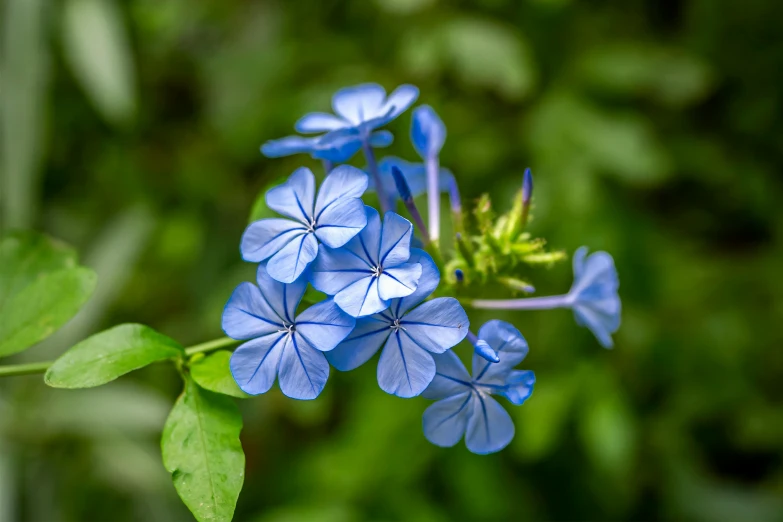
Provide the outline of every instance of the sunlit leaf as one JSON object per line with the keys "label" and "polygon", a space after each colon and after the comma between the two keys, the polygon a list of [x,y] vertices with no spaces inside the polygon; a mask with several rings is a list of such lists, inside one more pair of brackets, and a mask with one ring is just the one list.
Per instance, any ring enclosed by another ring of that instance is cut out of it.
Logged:
{"label": "sunlit leaf", "polygon": [[165,425],[161,442],[164,466],[172,475],[174,485],[179,495],[198,521],[226,522],[232,519],[237,499],[243,483],[245,460],[239,437],[242,426],[242,419],[238,409],[231,398],[201,389],[192,379],[187,378],[184,391],[175,404]]}
{"label": "sunlit leaf", "polygon": [[76,77],[96,107],[107,120],[115,124],[123,124],[131,119],[135,110],[135,76],[131,50],[120,13],[114,0],[68,0],[63,7],[63,43],[66,57]]}
{"label": "sunlit leaf", "polygon": [[175,341],[146,326],[138,324],[123,324],[92,336],[71,348],[55,361],[46,373],[45,382],[51,386],[61,388],[86,388],[102,385],[132,371],[162,360],[171,359],[184,355],[182,347]]}
{"label": "sunlit leaf", "polygon": [[239,388],[232,376],[230,371],[229,362],[231,356],[231,352],[226,350],[221,350],[213,353],[194,362],[190,365],[190,375],[197,384],[206,390],[239,398],[246,398],[251,397]]}

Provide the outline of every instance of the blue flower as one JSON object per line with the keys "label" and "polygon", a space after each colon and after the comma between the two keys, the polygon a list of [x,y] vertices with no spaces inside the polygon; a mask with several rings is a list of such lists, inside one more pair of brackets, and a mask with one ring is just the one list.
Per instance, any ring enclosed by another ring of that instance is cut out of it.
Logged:
{"label": "blue flower", "polygon": [[499,359],[497,363],[489,362],[476,352],[473,356],[472,375],[468,373],[459,358],[451,351],[435,356],[436,376],[423,394],[427,398],[439,401],[426,408],[423,417],[423,427],[426,438],[436,445],[446,447],[455,446],[464,435],[467,448],[473,453],[484,454],[496,452],[508,445],[513,438],[515,429],[509,414],[491,395],[505,396],[512,404],[521,405],[532,393],[535,377],[532,371],[522,371],[512,369],[524,359],[528,351],[527,343],[519,331],[508,323],[495,319],[484,324],[479,331],[479,339],[487,343],[496,353]]}
{"label": "blue flower", "polygon": [[308,284],[303,278],[291,284],[283,284],[271,278],[262,263],[257,272],[258,286],[246,282],[239,285],[230,298],[223,313],[222,326],[227,335],[235,339],[248,341],[237,348],[230,358],[231,373],[242,391],[253,395],[265,393],[271,388],[277,375],[282,392],[289,397],[297,399],[312,399],[318,396],[325,386],[329,372],[329,365],[322,352],[334,349],[355,327],[355,319],[346,314],[330,299],[312,306],[296,316],[296,309]]}
{"label": "blue flower", "polygon": [[416,291],[406,297],[392,300],[389,309],[368,317],[358,319],[354,331],[335,349],[327,353],[327,358],[334,367],[342,371],[353,370],[366,362],[384,345],[376,371],[379,387],[388,393],[407,398],[419,395],[433,379],[436,369],[432,354],[440,354],[462,341],[468,333],[469,321],[465,312],[457,300],[450,297],[436,298],[417,306],[438,287],[440,279],[438,269],[431,257],[422,250],[412,249],[409,262],[419,263],[422,268]]}
{"label": "blue flower", "polygon": [[[400,198],[392,173],[392,168],[396,167],[401,171],[406,180],[412,196],[416,197],[427,192],[427,177],[425,164],[419,163],[411,163],[394,156],[386,156],[378,164],[379,174],[384,191],[390,198],[392,209],[395,201]],[[454,176],[449,169],[439,168],[439,192],[448,192],[454,183]],[[375,191],[375,181],[370,177],[368,185],[368,191]]]}
{"label": "blue flower", "polygon": [[423,105],[414,110],[413,115],[411,133],[411,139],[415,149],[422,159],[426,160],[438,155],[445,141],[446,135],[446,129],[444,123],[433,109],[428,105]]}
{"label": "blue flower", "polygon": [[568,304],[572,307],[576,321],[579,325],[589,328],[603,346],[608,349],[613,346],[611,334],[617,331],[620,325],[621,303],[618,293],[619,280],[612,256],[604,251],[595,252],[588,256],[588,248],[583,246],[576,251],[573,258],[574,281],[567,297]]}
{"label": "blue flower", "polygon": [[296,280],[318,253],[318,241],[332,248],[341,247],[358,233],[367,223],[361,196],[367,188],[367,175],[355,167],[344,165],[335,168],[326,178],[315,199],[315,178],[308,168],[297,169],[284,184],[269,190],[266,195],[267,206],[279,213],[292,219],[273,218],[260,220],[250,224],[243,235],[241,245],[243,260],[254,262],[261,262],[268,259],[267,271],[272,278],[283,283],[290,283]]}
{"label": "blue flower", "polygon": [[[262,145],[261,151],[266,157],[275,158],[301,153],[310,154],[313,158],[330,161],[334,163],[342,163],[348,161],[362,147],[362,142],[355,131],[341,131],[331,132],[319,137],[305,137],[294,135],[275,140],[268,141]],[[369,143],[371,147],[388,147],[393,141],[393,135],[387,131],[377,131],[370,134]]]}
{"label": "blue flower", "polygon": [[421,263],[408,262],[410,255],[410,244],[413,227],[409,221],[392,212],[386,214],[382,228],[378,212],[371,207],[365,206],[367,226],[341,249],[322,248],[311,270],[311,282],[316,289],[334,297],[335,302],[346,312],[355,317],[371,315],[387,309],[391,299],[408,296],[415,291],[422,271]]}
{"label": "blue flower", "polygon": [[352,129],[356,131],[359,138],[366,139],[372,130],[383,126],[395,119],[412,105],[418,97],[419,91],[414,85],[402,85],[387,97],[383,87],[374,83],[367,83],[351,87],[341,89],[335,93],[332,99],[332,107],[337,116],[326,113],[310,113],[301,118],[295,125],[297,131],[303,133],[318,133]]}

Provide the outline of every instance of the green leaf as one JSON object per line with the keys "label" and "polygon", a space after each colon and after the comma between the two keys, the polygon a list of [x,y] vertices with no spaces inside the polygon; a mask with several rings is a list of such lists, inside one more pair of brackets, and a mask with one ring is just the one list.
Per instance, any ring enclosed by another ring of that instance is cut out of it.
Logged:
{"label": "green leaf", "polygon": [[219,350],[207,356],[197,360],[190,365],[190,375],[197,384],[206,390],[239,398],[247,398],[251,396],[243,392],[238,386],[232,376],[230,371],[229,362],[231,356],[231,352],[227,350]]}
{"label": "green leaf", "polygon": [[123,324],[92,336],[76,345],[63,354],[46,372],[45,381],[49,386],[61,388],[85,388],[98,386],[111,381],[125,374],[155,362],[178,357],[185,354],[183,348],[175,341],[146,326],[138,324]]}
{"label": "green leaf", "polygon": [[121,14],[113,0],[70,0],[64,4],[63,23],[63,44],[66,57],[76,77],[96,107],[109,122],[116,124],[123,124],[129,121],[133,116],[136,104],[135,75],[129,42],[121,18]]}
{"label": "green leaf", "polygon": [[19,352],[47,337],[75,315],[94,290],[96,277],[91,270],[77,266],[75,253],[71,248],[44,235],[31,232],[15,232],[4,236],[0,242],[0,356],[8,355]]}
{"label": "green leaf", "polygon": [[236,502],[244,480],[245,459],[239,437],[242,426],[242,419],[236,404],[228,397],[200,389],[192,379],[186,378],[184,391],[175,404],[164,427],[161,446],[164,466],[171,473],[175,488],[183,501],[198,521],[222,522],[231,520],[235,509]]}
{"label": "green leaf", "polygon": [[269,189],[284,183],[287,179],[287,177],[279,177],[265,186],[261,192],[258,195],[252,207],[249,219],[249,223],[262,219],[268,218],[279,217],[276,212],[268,208],[265,197]]}

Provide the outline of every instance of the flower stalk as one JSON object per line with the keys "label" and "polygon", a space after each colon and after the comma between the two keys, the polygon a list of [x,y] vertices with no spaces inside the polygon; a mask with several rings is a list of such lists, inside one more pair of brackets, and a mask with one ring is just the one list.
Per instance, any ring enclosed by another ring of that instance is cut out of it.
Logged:
{"label": "flower stalk", "polygon": [[368,169],[373,179],[378,197],[382,216],[389,210],[389,200],[381,180],[375,156],[372,147],[366,138],[361,145],[368,165]]}

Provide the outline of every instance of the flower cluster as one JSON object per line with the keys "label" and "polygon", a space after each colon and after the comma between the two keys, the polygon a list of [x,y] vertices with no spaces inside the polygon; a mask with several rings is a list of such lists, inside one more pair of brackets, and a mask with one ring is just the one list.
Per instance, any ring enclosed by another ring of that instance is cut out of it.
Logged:
{"label": "flower cluster", "polygon": [[[266,205],[283,217],[257,220],[249,225],[241,240],[242,259],[258,264],[257,284],[241,283],[229,299],[223,314],[223,330],[232,338],[245,341],[230,357],[230,371],[241,389],[251,395],[266,393],[277,379],[283,394],[296,399],[314,399],[324,390],[331,365],[342,372],[358,368],[380,351],[376,375],[381,390],[405,399],[421,395],[436,400],[423,414],[424,435],[437,446],[452,446],[464,437],[468,450],[481,454],[499,451],[511,441],[515,429],[510,415],[491,395],[504,396],[512,405],[520,405],[531,395],[535,379],[533,372],[514,369],[528,353],[528,343],[511,323],[490,320],[473,335],[464,305],[479,309],[521,309],[572,308],[578,324],[590,328],[604,346],[611,346],[611,336],[619,327],[618,277],[611,257],[603,251],[588,256],[584,247],[573,256],[575,281],[570,292],[562,296],[498,300],[470,295],[474,289],[482,293],[486,283],[500,283],[515,291],[532,292],[534,287],[518,277],[523,266],[556,261],[562,254],[545,252],[543,240],[532,239],[526,231],[532,192],[532,177],[528,169],[513,209],[495,220],[488,198],[480,199],[475,212],[477,235],[466,231],[456,176],[441,166],[439,156],[446,139],[446,127],[433,109],[425,105],[414,109],[410,138],[423,163],[411,163],[392,156],[376,161],[374,149],[392,144],[392,133],[380,129],[406,111],[418,98],[418,88],[405,84],[389,94],[378,84],[365,84],[337,91],[331,103],[335,114],[310,113],[295,124],[297,132],[320,134],[315,137],[291,136],[265,143],[261,150],[268,158],[301,153],[322,160],[326,175],[317,192],[315,175],[305,166],[295,171],[285,183],[266,192]],[[447,193],[456,237],[450,252],[440,239],[440,200]],[[452,349],[467,338],[473,348],[473,370],[470,374]],[[327,298],[304,309],[299,308],[309,284]],[[361,149],[367,162],[364,170],[343,164]],[[420,214],[414,198],[427,193],[427,221]],[[367,191],[375,191],[381,212],[361,200]],[[413,223],[396,211],[401,200]],[[444,267],[451,279],[442,284],[441,271]]]}

